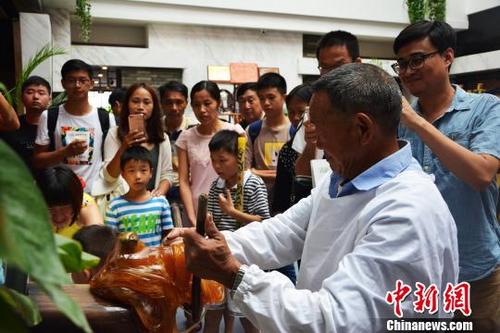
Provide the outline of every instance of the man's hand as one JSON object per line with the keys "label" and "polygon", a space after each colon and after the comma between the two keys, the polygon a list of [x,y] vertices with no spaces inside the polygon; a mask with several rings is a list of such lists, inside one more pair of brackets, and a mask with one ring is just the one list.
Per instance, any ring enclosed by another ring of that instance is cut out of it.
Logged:
{"label": "man's hand", "polygon": [[219,194],[219,205],[221,209],[226,215],[231,216],[234,209],[234,205],[232,199],[231,194],[229,189],[226,189],[226,193],[225,197],[223,193]]}
{"label": "man's hand", "polygon": [[416,126],[423,121],[427,121],[415,112],[415,111],[408,102],[406,98],[402,95],[402,106],[401,123],[411,130],[415,130]]}
{"label": "man's hand", "polygon": [[68,145],[64,148],[65,150],[65,154],[63,154],[67,157],[71,157],[79,155],[83,153],[87,150],[88,146],[86,141],[74,140]]}
{"label": "man's hand", "polygon": [[185,245],[185,256],[187,269],[203,279],[215,280],[228,288],[232,288],[235,277],[241,265],[235,257],[231,253],[224,236],[217,228],[214,223],[211,215],[208,215],[205,223],[206,237],[198,234],[194,228],[176,228],[171,231],[167,237],[167,243],[178,237],[182,237]]}

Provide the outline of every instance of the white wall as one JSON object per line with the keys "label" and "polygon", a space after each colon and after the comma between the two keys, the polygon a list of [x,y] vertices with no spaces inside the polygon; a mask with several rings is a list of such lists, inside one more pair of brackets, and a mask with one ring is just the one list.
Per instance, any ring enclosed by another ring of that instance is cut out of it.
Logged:
{"label": "white wall", "polygon": [[493,7],[500,6],[500,0],[466,0],[466,6],[465,10],[467,15],[473,13],[485,10]]}
{"label": "white wall", "polygon": [[[45,14],[24,13],[20,13],[19,21],[20,23],[20,30],[22,61],[23,70],[25,68],[28,62],[39,50],[48,45],[51,46],[51,28],[49,15]],[[52,59],[50,59],[40,64],[32,73],[32,75],[37,75],[44,78],[50,82],[52,75]]]}
{"label": "white wall", "polygon": [[[382,0],[378,1],[360,0],[311,0],[307,1],[299,0],[254,0],[250,1],[216,0],[120,0],[94,0],[92,4],[91,15],[97,20],[138,22],[147,23],[174,23],[178,24],[242,28],[313,33],[324,33],[331,30],[341,29],[349,31],[362,38],[389,39],[394,38],[401,29],[408,24],[407,8],[404,0]],[[468,25],[466,13],[466,2],[471,0],[454,0],[448,1],[447,12],[447,21],[454,27],[460,29],[466,29]],[[45,8],[56,7],[63,7],[74,12],[74,2],[59,0],[41,0]]]}
{"label": "white wall", "polygon": [[62,89],[58,83],[60,76],[58,72],[64,62],[70,58],[79,58],[93,65],[171,68],[183,68],[183,81],[189,87],[201,80],[207,79],[207,65],[228,65],[232,62],[254,62],[263,67],[279,67],[281,73],[287,80],[290,87],[300,84],[302,80],[298,73],[298,60],[302,58],[302,34],[290,32],[280,32],[270,31],[263,34],[259,31],[247,29],[235,29],[212,27],[201,27],[167,24],[149,24],[148,29],[148,48],[106,47],[101,46],[71,45],[69,37],[70,33],[70,24],[68,12],[61,10],[50,12],[53,19],[53,31],[54,43],[69,50],[69,55],[65,57],[58,57],[54,70],[54,82],[56,91]]}

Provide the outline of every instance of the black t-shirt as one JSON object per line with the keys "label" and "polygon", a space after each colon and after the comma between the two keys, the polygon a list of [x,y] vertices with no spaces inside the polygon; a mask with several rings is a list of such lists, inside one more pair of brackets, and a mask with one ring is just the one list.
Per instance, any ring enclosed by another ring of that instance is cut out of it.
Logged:
{"label": "black t-shirt", "polygon": [[25,115],[19,116],[20,126],[18,130],[7,132],[0,132],[0,138],[4,140],[13,150],[17,152],[24,161],[28,167],[32,170],[31,166],[35,142],[37,131],[37,125],[33,125],[27,122]]}

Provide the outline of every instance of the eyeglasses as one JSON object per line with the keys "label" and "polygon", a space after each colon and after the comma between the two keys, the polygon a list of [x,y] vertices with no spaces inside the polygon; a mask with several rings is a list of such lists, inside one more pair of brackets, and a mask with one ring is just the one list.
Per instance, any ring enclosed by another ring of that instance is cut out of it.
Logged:
{"label": "eyeglasses", "polygon": [[343,61],[339,61],[341,62],[338,62],[333,65],[328,66],[324,66],[318,65],[317,67],[321,74],[322,73],[327,73],[345,64],[345,62]]}
{"label": "eyeglasses", "polygon": [[77,84],[84,85],[89,83],[90,81],[90,79],[86,78],[71,78],[67,79],[64,79],[64,81],[68,84],[72,86],[76,86]]}
{"label": "eyeglasses", "polygon": [[399,74],[406,71],[409,66],[411,70],[416,70],[420,68],[424,65],[426,59],[440,52],[441,51],[435,51],[425,54],[421,53],[410,56],[408,60],[400,59],[397,60],[397,62],[391,65],[396,74]]}

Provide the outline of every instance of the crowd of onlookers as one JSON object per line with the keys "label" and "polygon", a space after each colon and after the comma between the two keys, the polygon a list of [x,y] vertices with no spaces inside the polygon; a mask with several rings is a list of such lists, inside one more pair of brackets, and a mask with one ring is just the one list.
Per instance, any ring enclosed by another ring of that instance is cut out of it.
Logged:
{"label": "crowd of onlookers", "polygon": [[[0,93],[0,137],[17,152],[31,172],[47,203],[54,232],[80,240],[84,249],[105,259],[118,232],[133,231],[148,246],[158,246],[174,226],[195,226],[198,196],[203,193],[208,193],[208,208],[218,229],[233,231],[251,222],[261,221],[284,211],[311,193],[311,160],[324,158],[315,125],[309,118],[308,106],[313,94],[311,86],[304,83],[290,90],[283,75],[275,73],[264,74],[257,81],[240,84],[235,92],[239,115],[233,124],[220,115],[221,91],[215,82],[202,80],[189,89],[179,81],[168,82],[156,89],[143,82],[113,91],[109,99],[112,113],[89,104],[88,94],[93,87],[91,66],[81,60],[71,59],[61,67],[62,86],[67,97],[62,105],[51,105],[51,85],[39,76],[30,76],[22,85],[22,97],[25,113],[18,117]],[[418,98],[410,105],[404,99],[398,138],[409,141],[414,157],[426,172],[434,175],[436,184],[448,206],[457,225],[460,262],[460,281],[471,282],[473,307],[476,314],[498,319],[500,284],[500,230],[497,219],[498,188],[494,178],[499,169],[500,147],[500,101],[495,96],[469,94],[449,81],[449,69],[453,62],[456,39],[452,27],[442,22],[422,22],[407,27],[394,41],[394,50],[397,60],[393,67],[405,90]],[[321,37],[316,54],[319,72],[322,76],[346,63],[361,62],[357,38],[348,32],[333,31]],[[223,314],[228,332],[236,311],[229,303],[226,309],[208,311],[205,323],[206,332],[216,332]],[[297,263],[278,269],[295,283]],[[87,283],[93,274],[89,271],[74,276],[74,282]],[[249,332],[257,330],[249,321],[242,318],[242,326]],[[189,103],[195,117],[184,114]]]}

